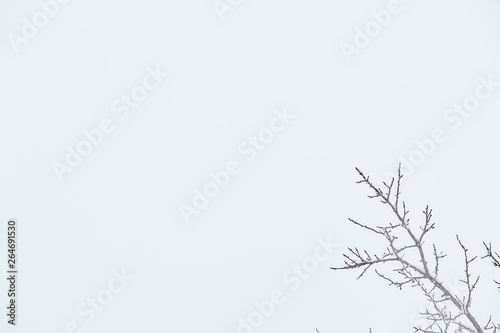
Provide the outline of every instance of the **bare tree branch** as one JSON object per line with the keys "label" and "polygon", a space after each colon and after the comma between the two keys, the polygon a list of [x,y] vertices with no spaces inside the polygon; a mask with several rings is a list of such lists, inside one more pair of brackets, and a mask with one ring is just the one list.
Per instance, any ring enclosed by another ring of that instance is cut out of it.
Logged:
{"label": "bare tree branch", "polygon": [[[483,243],[486,249],[487,253],[486,255],[482,257],[482,259],[487,258],[489,258],[492,262],[495,267],[499,267],[500,269],[500,254],[496,253],[498,252],[493,252],[491,243],[490,243],[487,245],[484,241]],[[493,280],[499,287],[500,290],[500,282]]]}
{"label": "bare tree branch", "polygon": [[[400,164],[396,179],[392,179],[390,183],[383,183],[384,190],[374,185],[368,176],[365,176],[357,167],[356,169],[361,178],[357,183],[366,184],[373,192],[367,197],[379,199],[381,203],[389,207],[395,218],[395,222],[384,226],[371,226],[349,219],[350,222],[386,240],[387,246],[385,250],[377,254],[355,248],[348,248],[348,253],[344,255],[344,265],[340,267],[330,267],[335,270],[363,269],[357,279],[362,278],[372,266],[391,265],[392,269],[387,274],[375,269],[375,273],[391,285],[401,289],[406,285],[419,288],[432,306],[421,314],[428,323],[425,327],[415,327],[415,331],[424,333],[447,332],[496,332],[500,327],[492,322],[491,318],[483,327],[471,312],[473,293],[479,281],[479,276],[473,279],[470,270],[470,265],[477,257],[468,256],[468,250],[457,235],[457,241],[463,252],[465,261],[464,268],[465,275],[461,282],[467,286],[467,296],[460,297],[444,286],[439,277],[440,261],[447,256],[438,251],[435,244],[432,244],[431,253],[428,257],[424,244],[426,236],[436,227],[432,220],[432,211],[428,206],[423,210],[424,220],[419,228],[410,227],[409,211],[401,197],[401,181],[403,177]],[[487,255],[493,262],[495,266],[500,267],[500,255],[491,251],[491,245],[486,245]],[[408,259],[410,253],[416,254],[417,260]],[[407,239],[407,244],[401,244]]]}

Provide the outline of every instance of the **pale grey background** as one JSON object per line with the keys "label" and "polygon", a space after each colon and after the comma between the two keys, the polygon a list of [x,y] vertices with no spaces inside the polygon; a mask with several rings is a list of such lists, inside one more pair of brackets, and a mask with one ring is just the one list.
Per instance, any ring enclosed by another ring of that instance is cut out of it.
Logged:
{"label": "pale grey background", "polygon": [[[455,131],[442,121],[444,111],[473,92],[479,75],[500,77],[500,5],[495,1],[402,1],[405,10],[348,65],[340,50],[339,42],[352,42],[355,27],[370,21],[370,11],[385,8],[388,1],[279,1],[247,0],[221,21],[209,1],[72,1],[16,55],[6,35],[20,30],[22,19],[38,10],[37,1],[0,0],[0,162],[0,221],[16,216],[21,226],[20,326],[13,329],[1,322],[2,332],[62,332],[68,321],[82,322],[75,313],[78,304],[107,285],[113,270],[124,268],[137,277],[91,324],[84,326],[82,332],[236,332],[237,317],[249,315],[254,301],[268,297],[272,289],[287,289],[281,278],[284,272],[312,254],[317,238],[329,235],[341,245],[375,246],[372,236],[347,224],[347,216],[376,224],[386,222],[383,207],[365,199],[366,189],[356,184],[356,165],[379,181],[397,166],[399,155],[406,156],[437,127],[446,128],[449,138],[406,182],[404,191],[411,210],[418,214],[425,204],[432,204],[439,227],[435,235],[443,249],[452,251],[447,273],[452,278],[460,262],[454,237],[457,232],[476,254],[482,254],[482,240],[500,242],[497,211],[500,161],[498,157],[500,90]],[[327,267],[340,263],[340,252],[330,257],[296,293],[287,293],[287,299],[257,332],[333,332],[402,332],[411,332],[409,317],[425,303],[414,291],[399,292],[371,275],[355,282],[356,272],[332,272]],[[74,146],[82,137],[80,133],[111,114],[110,103],[140,82],[147,66],[159,65],[172,75],[61,184],[54,175],[50,163],[64,159],[65,145]],[[286,106],[296,117],[291,125],[253,162],[188,226],[178,212],[178,204],[191,200],[193,188],[207,183],[209,171],[222,169],[229,160],[238,159],[237,145],[267,124],[274,108]],[[485,287],[495,271],[482,263],[474,269],[484,274]],[[491,295],[480,289],[476,303],[490,302]]]}

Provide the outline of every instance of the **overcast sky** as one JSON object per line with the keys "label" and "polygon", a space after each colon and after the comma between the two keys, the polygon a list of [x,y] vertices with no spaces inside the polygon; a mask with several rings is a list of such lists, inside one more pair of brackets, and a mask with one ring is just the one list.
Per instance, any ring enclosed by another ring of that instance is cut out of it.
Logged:
{"label": "overcast sky", "polygon": [[[495,0],[399,0],[313,1],[279,0],[111,1],[1,0],[0,7],[0,218],[4,234],[8,218],[19,220],[18,326],[7,325],[2,309],[2,332],[205,332],[212,333],[323,332],[411,332],[416,312],[426,305],[423,297],[412,289],[397,291],[371,272],[358,282],[356,271],[334,272],[328,268],[342,263],[342,251],[348,246],[378,250],[381,244],[371,234],[348,223],[348,216],[374,226],[392,221],[386,207],[366,198],[368,189],[358,184],[357,166],[380,184],[403,163],[405,178],[403,193],[416,224],[422,222],[422,210],[427,203],[433,207],[437,228],[432,239],[451,255],[441,267],[447,283],[455,286],[462,264],[455,234],[459,234],[474,255],[483,255],[482,240],[500,245],[498,212],[499,193],[500,49],[500,5]],[[477,263],[473,272],[482,274],[483,284],[474,301],[482,320],[500,299],[491,292],[491,279],[500,277],[487,263]],[[0,304],[7,304],[5,280]],[[0,235],[1,249],[5,251],[5,235]]]}

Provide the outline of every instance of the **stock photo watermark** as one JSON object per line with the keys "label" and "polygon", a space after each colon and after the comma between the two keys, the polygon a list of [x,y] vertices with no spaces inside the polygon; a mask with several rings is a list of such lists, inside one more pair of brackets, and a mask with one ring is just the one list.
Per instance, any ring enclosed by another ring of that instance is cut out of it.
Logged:
{"label": "stock photo watermark", "polygon": [[20,33],[11,32],[7,35],[11,46],[16,53],[20,53],[20,47],[27,44],[39,34],[40,30],[46,27],[60,12],[64,5],[66,5],[73,0],[42,0],[38,2],[39,9],[29,18],[24,16],[21,20],[22,24],[19,31]]}
{"label": "stock photo watermark", "polygon": [[243,0],[215,0],[214,2],[213,0],[213,5],[214,9],[220,20],[224,21],[226,18],[227,14],[232,12],[238,8],[243,2]]}
{"label": "stock photo watermark", "polygon": [[281,305],[285,304],[287,300],[291,298],[291,294],[299,290],[308,279],[320,268],[322,263],[329,259],[336,251],[340,247],[337,243],[333,242],[331,235],[324,238],[317,238],[317,244],[312,255],[306,257],[297,264],[295,264],[283,272],[281,281],[284,286],[279,288],[273,289],[266,298],[254,301],[252,305],[252,309],[248,314],[238,317],[236,329],[230,332],[243,333],[252,333],[256,331],[265,324]]}
{"label": "stock photo watermark", "polygon": [[377,37],[392,23],[394,18],[402,12],[404,8],[400,0],[390,0],[384,9],[376,10],[370,12],[371,20],[365,23],[363,27],[357,26],[354,29],[354,36],[351,42],[342,41],[339,45],[341,51],[348,63],[351,63],[354,56],[359,54],[370,45],[373,40]]}
{"label": "stock photo watermark", "polygon": [[64,325],[63,329],[58,331],[57,333],[79,333],[83,332],[83,327],[91,323],[110,306],[117,296],[125,291],[131,281],[132,281],[136,278],[132,275],[128,274],[124,268],[120,271],[114,270],[112,273],[113,277],[109,280],[106,286],[95,293],[92,296],[88,297],[77,306],[76,313],[79,319],[69,321]]}
{"label": "stock photo watermark", "polygon": [[18,238],[19,234],[18,229],[18,223],[17,219],[8,219],[6,227],[7,235],[7,276],[8,286],[7,295],[8,299],[7,314],[7,323],[14,326],[17,325],[18,309],[18,297],[19,291],[18,284],[19,276],[18,271],[19,267],[18,252]]}
{"label": "stock photo watermark", "polygon": [[192,198],[190,204],[182,203],[178,206],[179,211],[183,219],[186,223],[190,223],[192,217],[200,215],[202,211],[209,207],[210,203],[219,196],[221,192],[229,186],[233,178],[242,173],[244,163],[249,163],[256,159],[260,152],[264,151],[275,139],[277,135],[285,130],[296,116],[290,113],[285,108],[273,110],[273,116],[270,120],[267,127],[262,128],[254,135],[249,136],[238,145],[237,152],[240,158],[231,160],[226,163],[224,169],[218,171],[210,172],[208,176],[209,180],[203,185],[194,189]]}
{"label": "stock photo watermark", "polygon": [[63,182],[65,174],[70,174],[83,162],[85,158],[91,155],[95,148],[99,147],[104,141],[115,129],[118,124],[118,121],[122,121],[128,118],[133,110],[137,109],[149,96],[152,92],[159,88],[159,87],[170,74],[165,72],[157,65],[155,68],[147,67],[146,72],[140,84],[135,85],[128,93],[122,93],[119,98],[113,101],[111,105],[111,112],[117,116],[119,120],[114,120],[108,117],[103,117],[94,128],[88,129],[84,129],[81,133],[82,139],[77,142],[73,147],[69,146],[65,146],[66,154],[63,162],[54,161],[50,164],[59,182]]}
{"label": "stock photo watermark", "polygon": [[[496,81],[492,74],[486,77],[482,76],[478,77],[478,83],[473,91],[460,102],[455,104],[444,112],[442,118],[448,128],[442,127],[437,127],[433,129],[428,137],[415,141],[416,148],[406,155],[399,155],[398,159],[405,177],[402,179],[406,179],[414,173],[416,169],[420,166],[438,150],[439,145],[447,141],[451,130],[456,131],[460,129],[463,125],[465,120],[470,118],[475,112],[479,111],[482,104],[492,97],[497,91],[500,86],[500,81]],[[385,177],[386,181],[390,181],[396,175],[390,172],[386,172]]]}

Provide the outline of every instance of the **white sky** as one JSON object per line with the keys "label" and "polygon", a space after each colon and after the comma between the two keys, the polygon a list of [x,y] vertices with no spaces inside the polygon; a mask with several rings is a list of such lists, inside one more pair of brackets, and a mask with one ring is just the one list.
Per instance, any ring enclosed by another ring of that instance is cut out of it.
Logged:
{"label": "white sky", "polygon": [[[402,11],[348,63],[339,46],[343,42],[353,44],[356,26],[362,28],[373,19],[370,12],[385,9],[390,1],[267,1],[261,0],[243,1],[220,19],[211,1],[74,1],[65,5],[16,53],[8,39],[11,32],[20,35],[24,17],[30,18],[40,10],[37,0],[0,0],[0,168],[0,220],[16,217],[20,224],[19,327],[7,327],[2,311],[2,332],[63,332],[66,324],[75,320],[83,332],[236,332],[238,317],[246,318],[255,309],[253,302],[268,299],[275,288],[285,292],[286,299],[256,332],[336,332],[412,332],[409,317],[425,304],[415,291],[398,292],[371,274],[355,282],[356,272],[333,272],[327,268],[341,261],[341,250],[353,244],[368,249],[378,246],[372,235],[347,223],[348,216],[376,226],[388,221],[384,207],[366,199],[367,189],[357,184],[356,166],[380,182],[417,148],[415,142],[430,138],[435,128],[441,128],[447,136],[405,182],[403,192],[416,221],[422,218],[420,211],[429,203],[434,210],[438,228],[435,237],[442,250],[450,250],[450,258],[442,265],[443,273],[453,279],[461,262],[454,234],[459,234],[474,254],[483,255],[482,241],[492,241],[500,250],[498,204],[500,86],[456,130],[443,118],[447,110],[474,93],[482,77],[500,81],[500,5],[494,0],[401,1]],[[116,129],[60,183],[51,166],[54,161],[64,163],[67,145],[74,149],[83,138],[82,130],[95,128],[103,118],[113,119]],[[229,161],[238,160],[243,171],[187,225],[179,212],[179,204],[191,204],[195,190],[210,181],[210,172],[223,170]],[[78,305],[107,286],[113,271],[124,268],[136,277],[89,325],[76,312]],[[158,67],[171,74],[123,121],[111,110],[111,103],[141,83],[149,68]],[[251,162],[238,153],[238,146],[270,124],[274,109],[286,108],[296,118]],[[312,256],[320,238],[329,236],[340,245],[295,292],[281,278],[291,267]],[[487,316],[500,297],[482,290],[475,299],[480,316]],[[485,287],[500,273],[479,262],[475,270],[482,273]]]}

